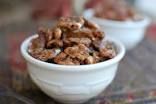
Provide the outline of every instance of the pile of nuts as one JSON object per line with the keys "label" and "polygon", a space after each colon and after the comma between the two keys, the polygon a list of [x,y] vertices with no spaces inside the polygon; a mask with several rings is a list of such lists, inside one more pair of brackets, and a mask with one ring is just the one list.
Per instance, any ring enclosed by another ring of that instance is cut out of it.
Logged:
{"label": "pile of nuts", "polygon": [[95,7],[95,17],[97,17],[111,20],[124,21],[130,20],[135,21],[137,21],[142,20],[142,16],[137,13],[136,10],[133,9],[133,7],[129,6],[127,2],[124,0],[104,0],[103,3],[100,4]]}
{"label": "pile of nuts", "polygon": [[109,42],[103,41],[104,37],[104,33],[101,31],[97,25],[89,21],[82,17],[78,17],[74,16],[72,17],[63,17],[59,19],[55,26],[55,27],[48,29],[50,28],[40,28],[38,31],[38,37],[32,40],[28,48],[28,53],[33,57],[39,60],[44,61],[49,63],[65,65],[80,65],[93,64],[111,59],[115,57],[116,55],[115,47],[113,46],[111,42]]}

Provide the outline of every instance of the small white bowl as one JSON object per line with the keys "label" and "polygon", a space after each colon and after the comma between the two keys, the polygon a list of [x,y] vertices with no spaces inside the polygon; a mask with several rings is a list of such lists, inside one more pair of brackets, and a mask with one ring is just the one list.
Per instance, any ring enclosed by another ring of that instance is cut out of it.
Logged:
{"label": "small white bowl", "polygon": [[127,50],[129,50],[133,48],[139,43],[141,42],[141,41],[144,37],[144,36],[146,29],[150,23],[150,19],[148,17],[144,16],[143,15],[143,19],[139,21],[116,21],[104,19],[95,17],[94,15],[94,11],[91,9],[89,9],[85,11],[83,15],[84,15],[84,17],[98,24],[106,34],[107,36],[112,37],[115,39],[116,39],[122,42],[125,46]]}
{"label": "small white bowl", "polygon": [[82,103],[96,96],[102,92],[112,81],[114,78],[116,74],[117,68],[119,63],[124,56],[125,52],[125,49],[123,45],[119,42],[115,40],[109,39],[109,41],[113,42],[117,49],[117,56],[114,58],[104,62],[96,63],[98,64],[86,65],[79,65],[75,66],[67,65],[61,65],[43,62],[34,58],[28,54],[27,49],[28,51],[28,45],[32,39],[37,37],[37,35],[35,35],[30,37],[23,42],[21,46],[21,52],[23,56],[27,62],[27,65],[29,73],[33,81],[37,84],[40,89],[48,95],[60,102],[67,103],[75,104],[76,103]]}

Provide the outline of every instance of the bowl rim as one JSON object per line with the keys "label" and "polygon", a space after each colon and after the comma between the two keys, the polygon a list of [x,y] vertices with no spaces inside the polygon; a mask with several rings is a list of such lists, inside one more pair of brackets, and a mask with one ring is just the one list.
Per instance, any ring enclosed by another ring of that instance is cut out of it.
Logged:
{"label": "bowl rim", "polygon": [[116,46],[118,50],[118,52],[117,56],[116,56],[112,59],[106,60],[108,61],[100,62],[95,64],[83,65],[62,65],[50,63],[44,62],[34,58],[30,55],[29,54],[27,50],[28,48],[28,46],[31,40],[39,36],[36,34],[34,35],[33,35],[24,40],[20,47],[21,53],[24,58],[28,63],[32,63],[32,64],[36,65],[45,69],[61,71],[75,71],[73,72],[78,71],[90,71],[95,69],[99,67],[107,67],[114,64],[118,63],[124,56],[125,54],[125,50],[126,52],[124,45],[120,42],[114,39],[107,37],[107,40],[113,42]]}
{"label": "bowl rim", "polygon": [[145,27],[149,25],[151,23],[151,19],[147,16],[146,15],[142,15],[143,19],[138,21],[122,21],[112,20],[100,18],[93,16],[94,14],[94,10],[92,9],[86,9],[83,14],[83,16],[92,20],[95,22],[96,22],[100,25],[108,25],[112,27],[116,27],[120,28],[118,27],[127,28],[127,27],[132,28]]}

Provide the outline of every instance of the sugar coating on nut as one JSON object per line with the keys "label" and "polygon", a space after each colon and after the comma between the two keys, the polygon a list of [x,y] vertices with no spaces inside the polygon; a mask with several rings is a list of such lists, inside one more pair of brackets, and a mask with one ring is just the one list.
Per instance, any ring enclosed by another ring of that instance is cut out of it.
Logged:
{"label": "sugar coating on nut", "polygon": [[56,24],[57,25],[52,28],[40,28],[38,31],[38,37],[32,40],[28,48],[28,53],[33,57],[39,60],[44,61],[49,63],[65,65],[80,65],[93,64],[108,60],[115,57],[116,55],[116,50],[113,46],[113,45],[106,41],[103,43],[104,37],[105,39],[104,34],[97,25],[89,21],[82,17],[78,17],[74,16],[75,17],[64,17],[60,18]]}

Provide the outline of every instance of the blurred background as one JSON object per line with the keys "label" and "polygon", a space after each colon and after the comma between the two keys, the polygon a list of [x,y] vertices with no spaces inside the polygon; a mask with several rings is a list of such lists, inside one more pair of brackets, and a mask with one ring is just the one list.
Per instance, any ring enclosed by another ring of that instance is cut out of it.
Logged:
{"label": "blurred background", "polygon": [[[35,102],[38,104],[45,104],[46,100],[48,102],[46,104],[54,104],[52,100],[40,91],[34,92],[37,88],[31,81],[27,72],[27,69],[24,61],[20,54],[20,45],[23,40],[27,37],[35,33],[36,33],[38,26],[52,26],[56,19],[62,16],[78,15],[82,15],[82,14],[85,9],[94,7],[103,0],[0,0],[0,48],[1,46],[0,53],[0,96],[7,96],[1,92],[8,93],[9,91],[10,96],[13,96],[13,98],[8,98],[0,97],[0,104],[35,104],[31,102]],[[127,0],[130,4],[136,8],[141,12],[151,17],[152,18],[152,22],[146,34],[147,34],[145,38],[141,44],[130,52],[128,52],[121,65],[117,76],[111,87],[110,86],[106,92],[106,94],[110,95],[113,94],[113,98],[116,94],[120,98],[124,98],[119,95],[122,94],[126,94],[128,101],[130,101],[137,96],[136,98],[140,97],[146,100],[152,96],[156,97],[156,63],[155,65],[156,59],[156,8],[155,3],[156,5],[156,0]],[[20,100],[26,103],[17,103],[17,100]],[[106,104],[104,103],[90,103],[93,104]],[[138,94],[137,91],[141,91]],[[117,104],[123,104],[118,102]],[[25,90],[28,91],[30,92],[25,92]],[[112,98],[107,97],[111,100]]]}
{"label": "blurred background", "polygon": [[[10,23],[23,21],[28,20],[32,20],[36,21],[37,20],[51,20],[61,16],[67,16],[72,14],[76,15],[76,14],[80,15],[82,13],[85,8],[92,7],[96,6],[101,0],[15,0],[11,2],[9,1],[11,0],[0,0],[0,26],[4,24],[8,24]],[[141,10],[143,12],[153,17],[153,19],[156,15],[155,10],[155,0],[151,0],[149,3],[148,0],[126,0],[129,2],[134,6]]]}
{"label": "blurred background", "polygon": [[[15,0],[11,2],[9,1],[11,0],[0,0],[0,27],[3,27],[7,25],[7,26],[15,23],[16,24],[18,25],[18,23],[22,24],[22,22],[26,23],[26,25],[30,23],[31,24],[35,25],[52,24],[48,22],[50,21],[53,21],[57,19],[57,18],[61,16],[78,15],[82,15],[83,11],[88,8],[93,8],[97,5],[102,1],[105,1],[103,0]],[[151,0],[149,3],[148,0],[127,0],[130,4],[136,8],[141,12],[145,14],[150,16],[155,22],[156,14],[155,10],[156,8],[154,4],[155,4],[155,0]],[[2,30],[4,29],[2,28],[1,28]]]}

